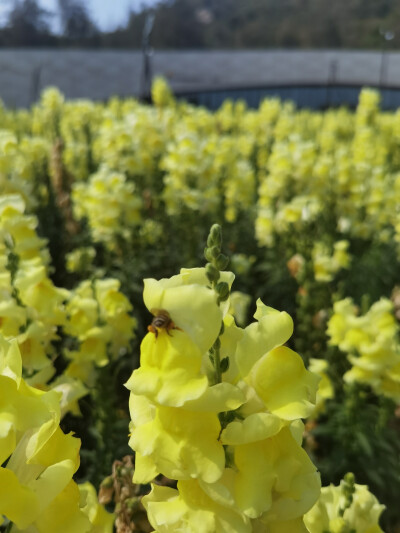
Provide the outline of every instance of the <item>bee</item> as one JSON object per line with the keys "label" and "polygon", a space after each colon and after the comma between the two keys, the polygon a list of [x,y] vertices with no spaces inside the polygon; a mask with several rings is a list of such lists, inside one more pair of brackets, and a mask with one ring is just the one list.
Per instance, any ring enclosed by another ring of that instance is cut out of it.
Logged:
{"label": "bee", "polygon": [[156,339],[159,333],[159,330],[164,329],[166,330],[168,335],[170,335],[170,329],[176,329],[182,331],[181,328],[177,327],[166,310],[160,309],[153,309],[152,312],[154,316],[151,325],[148,326],[148,331],[155,334]]}

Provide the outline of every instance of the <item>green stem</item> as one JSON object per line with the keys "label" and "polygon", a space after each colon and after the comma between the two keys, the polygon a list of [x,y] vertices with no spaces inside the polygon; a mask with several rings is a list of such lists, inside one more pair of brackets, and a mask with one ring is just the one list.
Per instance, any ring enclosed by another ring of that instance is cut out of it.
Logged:
{"label": "green stem", "polygon": [[[215,371],[215,375],[216,383],[221,383],[222,381],[221,365],[220,352],[220,340],[221,330],[213,346],[214,365]],[[216,288],[217,282],[212,282],[212,289],[218,294],[216,290]]]}
{"label": "green stem", "polygon": [[222,382],[222,375],[220,365],[221,361],[220,360],[220,343],[219,336],[214,346],[214,363],[216,380],[217,384]]}

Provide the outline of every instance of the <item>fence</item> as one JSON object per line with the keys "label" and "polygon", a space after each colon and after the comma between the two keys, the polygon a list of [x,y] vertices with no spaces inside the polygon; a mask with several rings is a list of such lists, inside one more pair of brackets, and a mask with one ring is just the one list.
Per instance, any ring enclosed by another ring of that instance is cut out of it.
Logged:
{"label": "fence", "polygon": [[[247,94],[258,91],[280,94],[278,89],[284,89],[293,99],[293,88],[318,87],[328,91],[329,87],[358,88],[365,85],[382,87],[390,90],[392,94],[400,91],[400,53],[393,53],[333,50],[309,51],[271,50],[267,51],[155,51],[151,59],[152,75],[165,75],[176,93],[186,95],[193,100],[202,95],[203,101],[207,101],[207,94],[234,94],[238,91]],[[96,100],[104,100],[114,95],[123,96],[141,96],[145,88],[143,82],[143,60],[141,51],[36,50],[14,49],[2,49],[0,53],[0,96],[7,106],[27,107],[37,100],[41,90],[50,85],[57,86],[69,98],[88,98]],[[390,106],[396,105],[397,99],[392,96],[388,101]],[[345,93],[336,92],[336,99]]]}

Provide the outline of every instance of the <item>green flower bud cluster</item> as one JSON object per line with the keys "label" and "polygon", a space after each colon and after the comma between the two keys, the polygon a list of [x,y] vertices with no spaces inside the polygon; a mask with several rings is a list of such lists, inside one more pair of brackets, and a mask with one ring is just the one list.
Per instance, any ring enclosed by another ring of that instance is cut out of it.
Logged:
{"label": "green flower bud cluster", "polygon": [[206,275],[210,283],[217,293],[218,297],[218,303],[226,301],[229,297],[230,291],[228,283],[220,281],[220,271],[225,270],[229,263],[229,258],[225,255],[221,253],[222,239],[222,232],[221,228],[218,224],[214,224],[211,228],[207,241],[207,245],[204,252],[205,257],[208,262],[205,268]]}
{"label": "green flower bud cluster", "polygon": [[[221,276],[220,271],[225,269],[228,265],[230,259],[225,255],[221,253],[222,245],[222,230],[220,225],[215,224],[211,227],[207,241],[207,245],[204,252],[205,258],[209,261],[206,265],[205,269],[205,273],[208,280],[217,294],[217,304],[228,301],[230,294],[230,285],[225,281],[220,281]],[[220,337],[224,332],[223,322],[221,328],[219,335],[214,344],[210,349],[209,356],[211,362],[215,369],[215,375],[216,383],[222,382],[222,374],[228,371],[230,365],[228,356],[220,360],[220,348],[221,346]]]}
{"label": "green flower bud cluster", "polygon": [[339,516],[343,516],[346,510],[346,509],[350,508],[353,502],[353,497],[356,489],[355,486],[355,478],[353,473],[349,472],[345,476],[341,487],[344,498],[345,499],[343,507],[339,511]]}

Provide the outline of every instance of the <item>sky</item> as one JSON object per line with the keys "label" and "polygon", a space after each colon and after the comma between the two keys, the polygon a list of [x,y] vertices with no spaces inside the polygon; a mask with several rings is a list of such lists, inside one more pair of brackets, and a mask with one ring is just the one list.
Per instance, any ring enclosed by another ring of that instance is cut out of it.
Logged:
{"label": "sky", "polygon": [[[142,5],[152,5],[156,3],[156,0],[84,0],[91,14],[92,18],[99,26],[103,30],[108,30],[113,29],[122,24],[126,21],[127,15],[130,8],[137,9]],[[13,4],[13,0],[0,0],[0,22],[4,22],[10,8]],[[39,4],[44,8],[56,12],[57,10],[57,0],[39,0]],[[57,31],[60,25],[58,17],[54,17],[53,29]]]}

